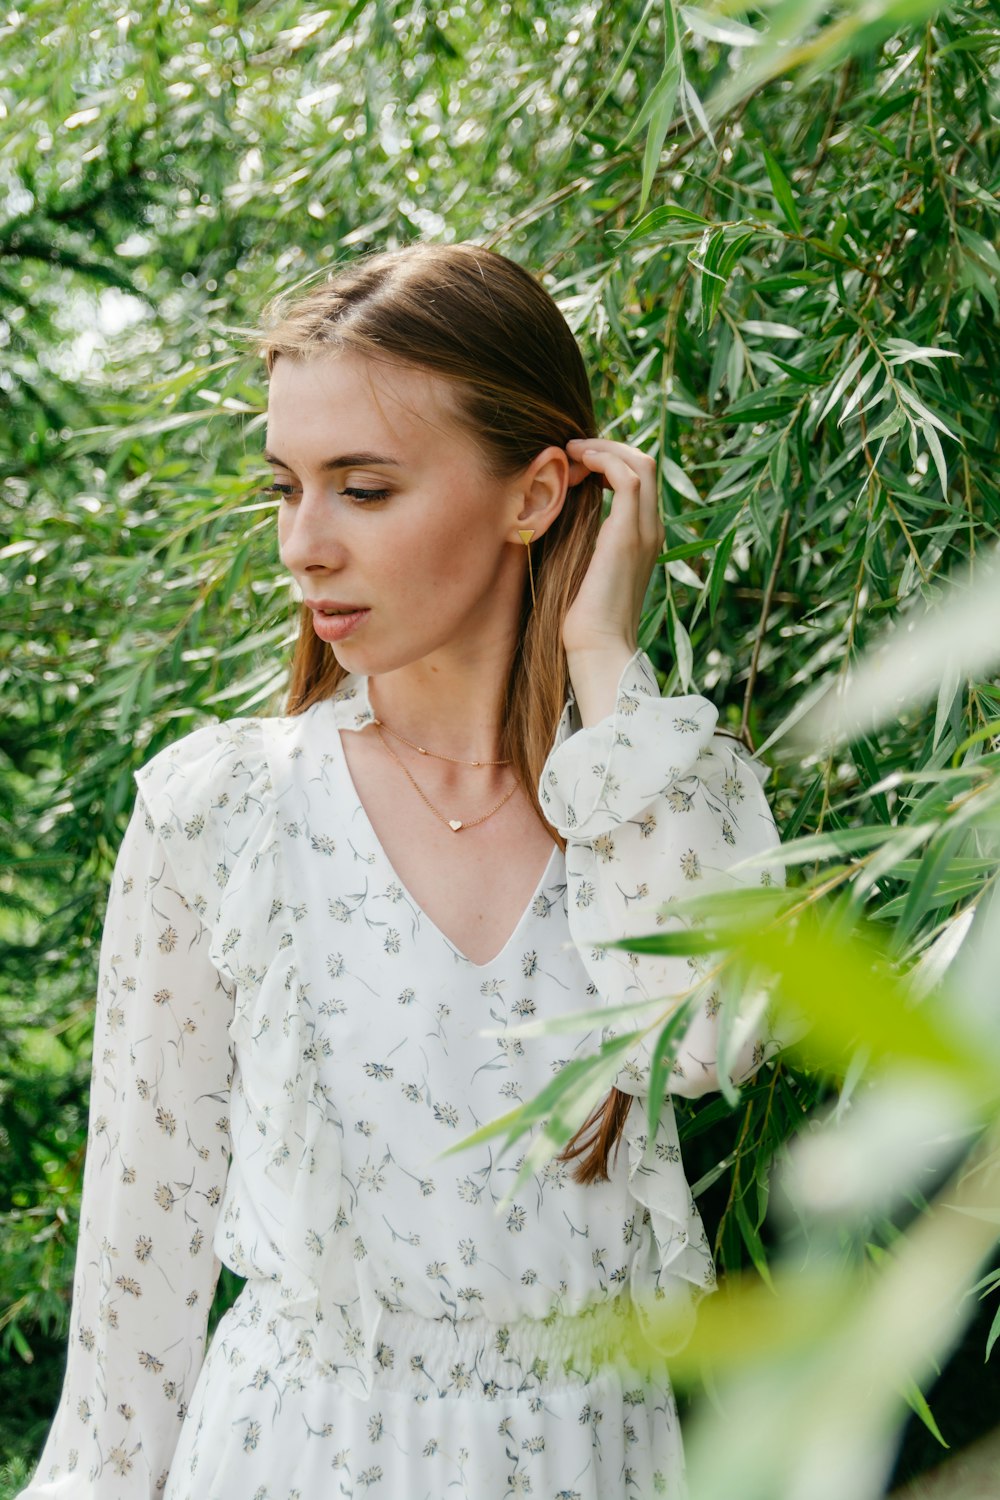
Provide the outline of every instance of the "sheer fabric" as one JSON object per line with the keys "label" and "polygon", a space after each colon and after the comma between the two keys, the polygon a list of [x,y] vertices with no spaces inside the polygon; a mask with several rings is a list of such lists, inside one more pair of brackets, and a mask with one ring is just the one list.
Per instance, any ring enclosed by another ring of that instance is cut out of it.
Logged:
{"label": "sheer fabric", "polygon": [[[20,1500],[319,1500],[329,1495],[486,1500],[521,1494],[576,1500],[683,1494],[683,1456],[668,1377],[609,1362],[634,1297],[694,1298],[715,1284],[711,1254],[686,1181],[669,1097],[652,1140],[646,1128],[647,1051],[627,1057],[617,1083],[637,1096],[609,1182],[582,1188],[554,1161],[509,1197],[521,1157],[499,1155],[494,1141],[443,1157],[444,1148],[539,1091],[566,1061],[589,1053],[622,1022],[520,1037],[519,1024],[688,992],[699,975],[689,960],[642,958],[597,946],[603,938],[654,931],[661,902],[704,884],[741,878],[732,863],[778,842],[759,767],[737,743],[714,735],[718,710],[700,694],[661,699],[650,662],[638,652],[622,674],[614,715],[585,730],[568,702],[539,788],[548,816],[564,835],[505,946],[489,964],[471,963],[420,910],[388,862],[353,788],[340,738],[372,720],[366,678],[350,677],[335,697],[294,718],[244,719],[196,730],[138,772],[138,800],[114,872],[102,944],[88,1143],[64,1391],[36,1473]],[[717,994],[706,985],[670,1079],[673,1093],[696,1095],[716,1086]],[[248,1281],[204,1352],[206,1325],[221,1261]],[[765,1056],[759,1028],[747,1024],[731,1070],[747,1077]],[[754,883],[782,879],[780,867],[741,877]]]}

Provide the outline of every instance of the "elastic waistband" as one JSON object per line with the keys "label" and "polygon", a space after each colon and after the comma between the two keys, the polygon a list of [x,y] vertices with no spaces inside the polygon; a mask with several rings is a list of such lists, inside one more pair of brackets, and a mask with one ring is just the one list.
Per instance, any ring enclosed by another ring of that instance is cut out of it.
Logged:
{"label": "elastic waistband", "polygon": [[[639,1378],[632,1362],[636,1353],[637,1319],[631,1299],[625,1293],[570,1315],[560,1313],[544,1319],[426,1318],[411,1311],[381,1307],[371,1345],[373,1386],[405,1391],[423,1399],[432,1396],[469,1396],[489,1399],[507,1393],[546,1395],[561,1387],[590,1384],[604,1372],[624,1379],[626,1384]],[[338,1378],[338,1367],[316,1359],[323,1339],[299,1317],[285,1317],[273,1283],[249,1280],[226,1318],[226,1342],[238,1334],[238,1330],[265,1332],[273,1360],[276,1340],[280,1351],[279,1363],[291,1373],[303,1373],[308,1364],[310,1378]]]}

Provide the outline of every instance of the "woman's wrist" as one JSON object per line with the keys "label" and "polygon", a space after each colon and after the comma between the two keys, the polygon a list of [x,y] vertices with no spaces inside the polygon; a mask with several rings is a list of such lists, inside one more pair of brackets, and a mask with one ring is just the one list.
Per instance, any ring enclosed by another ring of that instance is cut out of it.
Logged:
{"label": "woman's wrist", "polygon": [[623,671],[635,654],[636,647],[623,640],[596,647],[567,650],[567,666],[583,728],[591,727],[615,712],[618,686]]}

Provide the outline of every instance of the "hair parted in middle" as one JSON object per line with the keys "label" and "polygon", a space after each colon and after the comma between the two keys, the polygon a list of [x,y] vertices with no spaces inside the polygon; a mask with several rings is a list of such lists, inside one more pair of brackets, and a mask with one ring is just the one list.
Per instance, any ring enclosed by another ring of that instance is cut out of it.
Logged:
{"label": "hair parted in middle", "polygon": [[[349,351],[370,359],[428,371],[451,384],[456,419],[478,443],[485,469],[499,479],[523,470],[544,447],[596,435],[592,394],[580,349],[556,302],[529,272],[501,254],[467,243],[450,245],[417,243],[398,250],[376,253],[338,267],[271,301],[252,337],[270,375],[278,358],[304,360]],[[561,512],[543,536],[532,541],[535,593],[533,606],[526,579],[519,628],[502,707],[499,755],[509,762],[551,837],[564,844],[545,817],[536,791],[565,703],[568,678],[562,624],[590,563],[600,523],[603,481],[590,473],[569,492]],[[287,709],[293,715],[332,695],[348,674],[313,630],[310,612],[303,606],[291,669]],[[614,1088],[563,1150],[561,1159],[577,1161],[573,1176],[584,1183],[606,1177],[609,1152],[619,1139],[631,1097]]]}

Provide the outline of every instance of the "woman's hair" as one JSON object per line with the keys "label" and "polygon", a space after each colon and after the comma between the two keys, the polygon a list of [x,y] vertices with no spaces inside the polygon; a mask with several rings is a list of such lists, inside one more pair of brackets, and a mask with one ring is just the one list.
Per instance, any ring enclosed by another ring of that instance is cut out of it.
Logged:
{"label": "woman's hair", "polygon": [[[527,271],[503,256],[475,245],[414,244],[399,250],[374,254],[334,269],[322,279],[273,300],[254,338],[270,375],[278,358],[304,359],[350,351],[371,359],[426,370],[450,383],[457,419],[478,442],[487,471],[499,479],[520,471],[545,447],[596,434],[590,385],[579,347],[553,299]],[[535,791],[566,700],[567,664],[561,636],[564,618],[588,568],[600,523],[602,480],[589,473],[570,493],[553,525],[532,546],[536,601],[533,607],[526,580],[520,627],[502,705],[499,756],[510,760],[521,784],[551,836],[562,843],[544,815]],[[303,606],[290,676],[288,712],[295,715],[334,693],[347,674],[313,630],[309,611]],[[613,1090],[564,1150],[563,1158],[577,1161],[574,1176],[585,1182],[607,1177],[607,1157],[623,1126],[629,1097]]]}

